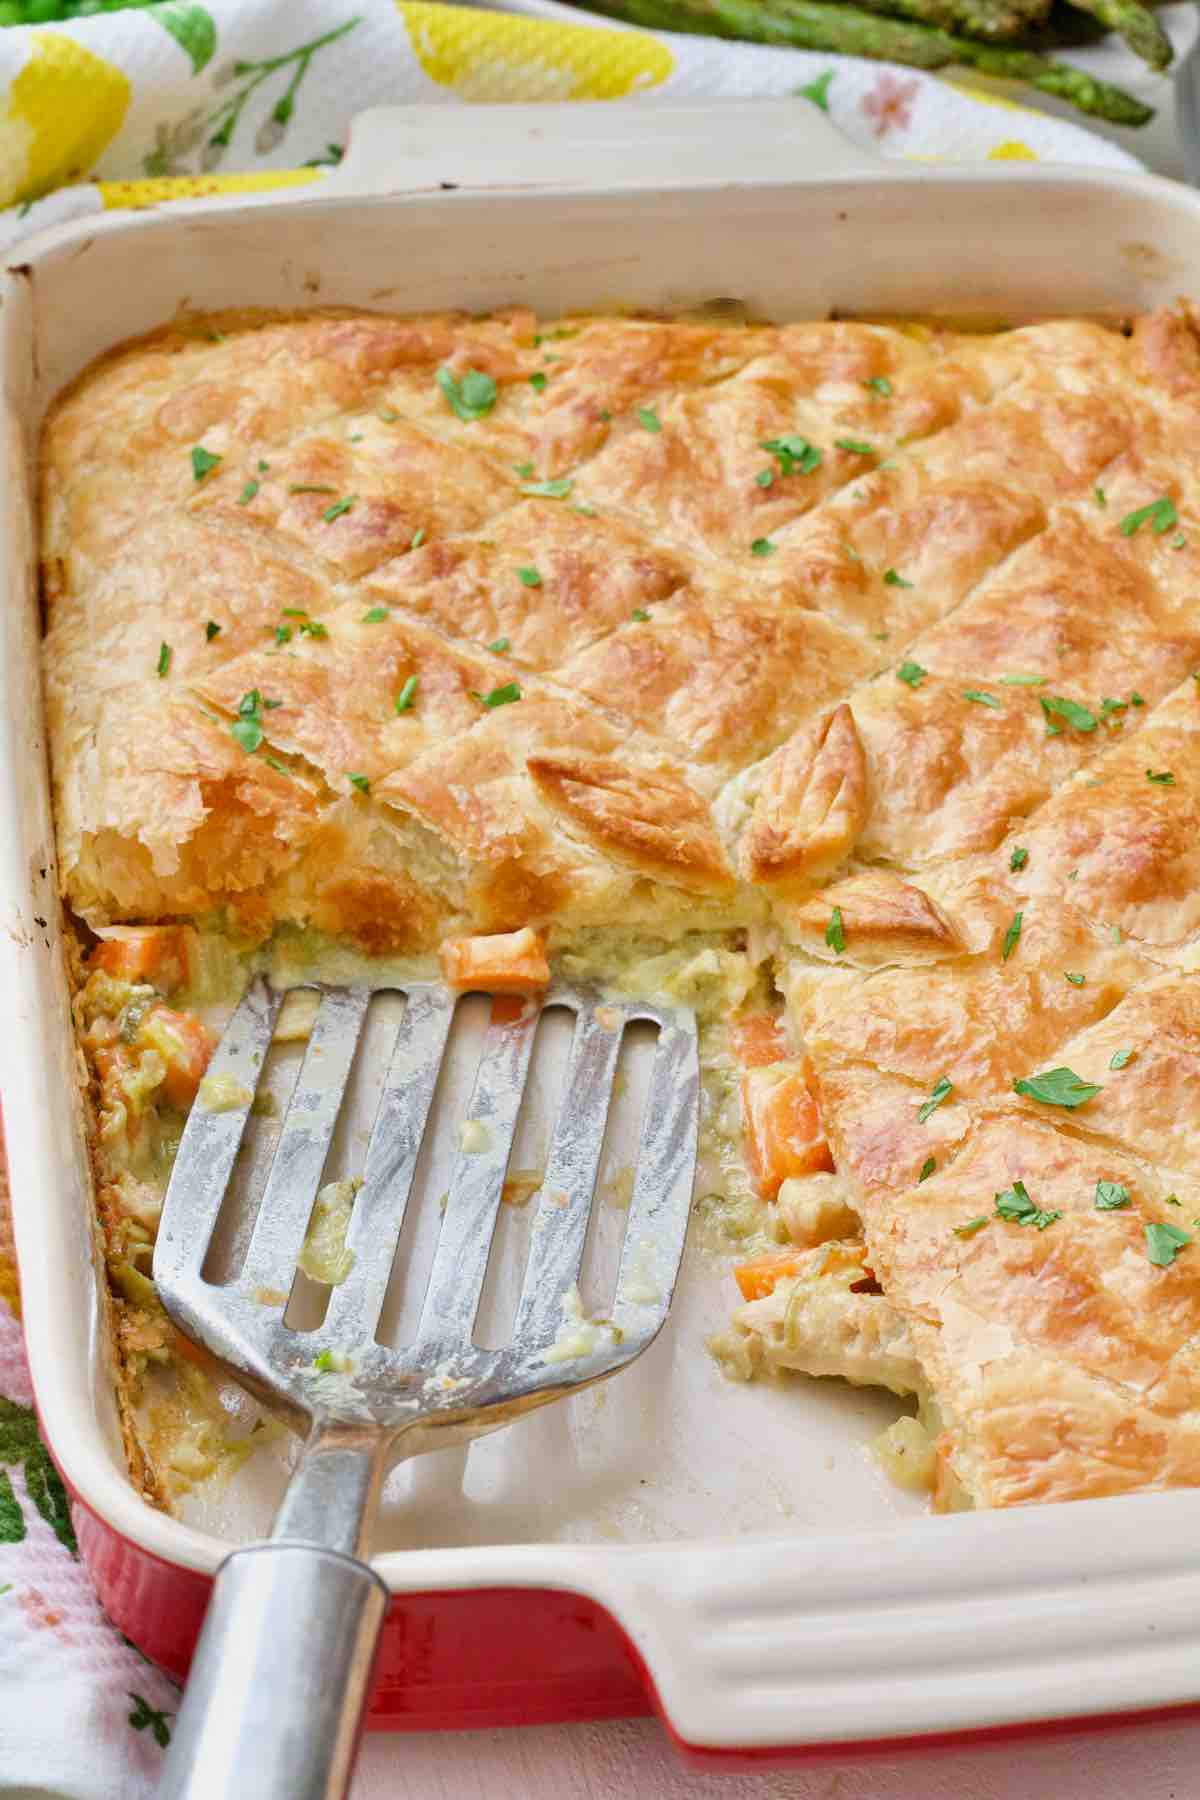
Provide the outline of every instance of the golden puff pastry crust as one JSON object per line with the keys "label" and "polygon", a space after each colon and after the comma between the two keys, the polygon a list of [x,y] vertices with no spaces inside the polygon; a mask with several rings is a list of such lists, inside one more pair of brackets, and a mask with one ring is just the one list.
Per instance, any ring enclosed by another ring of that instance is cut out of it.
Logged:
{"label": "golden puff pastry crust", "polygon": [[647,951],[708,931],[747,966],[738,994],[779,990],[784,1012],[729,1034],[788,1071],[795,1105],[838,1171],[785,1180],[780,1200],[760,1203],[768,1241],[784,1242],[806,1215],[804,1180],[838,1182],[863,1231],[841,1254],[857,1276],[840,1295],[796,1277],[746,1308],[775,1365],[877,1378],[842,1345],[894,1345],[941,1414],[943,1489],[987,1506],[1200,1482],[1200,1137],[1200,685],[1200,322],[1184,304],[1117,327],[1066,319],[983,336],[906,323],[748,324],[715,319],[321,313],[191,319],[115,352],[80,378],[51,411],[41,448],[46,687],[62,892],[88,924],[214,921],[247,940],[299,926],[378,955],[428,953],[449,936],[539,929],[559,954],[596,929],[631,934]]}

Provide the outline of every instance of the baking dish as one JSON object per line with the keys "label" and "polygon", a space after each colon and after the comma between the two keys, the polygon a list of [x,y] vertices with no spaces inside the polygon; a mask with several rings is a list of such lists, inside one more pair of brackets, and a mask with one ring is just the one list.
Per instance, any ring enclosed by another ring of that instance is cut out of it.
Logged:
{"label": "baking dish", "polygon": [[[1062,170],[886,170],[841,143],[812,108],[773,103],[371,113],[358,122],[347,163],[316,198],[90,221],[24,245],[0,292],[5,391],[4,738],[0,766],[1,958],[8,1009],[0,1066],[32,1370],[45,1432],[76,1499],[80,1543],[109,1614],[152,1658],[183,1671],[224,1543],[255,1528],[235,1491],[212,1494],[186,1523],[145,1507],[126,1481],[102,1352],[53,869],[38,691],[30,462],[46,401],[94,355],[188,306],[356,304],[398,310],[527,302],[547,312],[607,304],[673,310],[729,299],[777,318],[860,311],[1020,317],[1144,309],[1200,287],[1200,203],[1186,191],[1147,177]],[[704,1355],[699,1339],[724,1301],[720,1269],[700,1269],[653,1355],[569,1426],[532,1420],[462,1455],[444,1451],[394,1494],[378,1566],[393,1590],[373,1722],[418,1727],[604,1716],[656,1706],[679,1741],[697,1755],[759,1757],[837,1743],[902,1739],[1181,1706],[1197,1699],[1200,1581],[1190,1565],[1191,1494],[1177,1493],[989,1515],[923,1518],[871,1473],[863,1449],[888,1403],[824,1386],[731,1390]]]}

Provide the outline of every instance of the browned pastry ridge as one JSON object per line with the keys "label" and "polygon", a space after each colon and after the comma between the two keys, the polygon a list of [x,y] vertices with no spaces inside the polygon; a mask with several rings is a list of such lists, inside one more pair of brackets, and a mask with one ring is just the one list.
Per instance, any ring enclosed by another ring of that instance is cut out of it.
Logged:
{"label": "browned pastry ridge", "polygon": [[[78,380],[49,416],[42,452],[45,679],[63,896],[89,926],[189,920],[259,943],[280,926],[314,928],[369,953],[431,953],[446,935],[537,928],[559,953],[588,931],[633,933],[650,949],[717,932],[774,973],[794,1062],[810,1076],[841,1197],[787,1186],[778,1210],[800,1257],[769,1323],[781,1363],[922,1390],[939,1409],[944,1486],[983,1506],[1200,1483],[1200,999],[1200,457],[1200,317],[1183,305],[1118,328],[1069,319],[983,336],[884,324],[738,325],[613,318],[306,316],[189,321],[115,353]],[[836,1306],[816,1296],[825,1240],[841,1239]],[[1071,1070],[1075,1086],[1021,1087],[1046,1070]]]}

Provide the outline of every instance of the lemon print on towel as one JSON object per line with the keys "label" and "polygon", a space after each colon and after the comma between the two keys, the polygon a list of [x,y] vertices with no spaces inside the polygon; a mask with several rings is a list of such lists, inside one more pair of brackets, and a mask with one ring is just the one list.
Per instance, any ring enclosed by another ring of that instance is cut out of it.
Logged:
{"label": "lemon print on towel", "polygon": [[0,207],[85,177],[124,121],[130,98],[130,83],[119,69],[66,35],[50,31],[33,33],[27,62],[9,85],[5,107],[0,116]]}
{"label": "lemon print on towel", "polygon": [[650,35],[556,24],[512,15],[427,4],[424,0],[397,0],[415,54],[426,75],[440,86],[451,88],[465,101],[488,102],[617,98],[659,86],[675,70],[671,50]]}

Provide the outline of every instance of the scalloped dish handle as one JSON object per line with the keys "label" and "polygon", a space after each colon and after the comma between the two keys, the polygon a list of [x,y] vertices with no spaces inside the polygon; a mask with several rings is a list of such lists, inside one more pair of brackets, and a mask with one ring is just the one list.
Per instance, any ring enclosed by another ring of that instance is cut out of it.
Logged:
{"label": "scalloped dish handle", "polygon": [[453,189],[661,187],[718,183],[824,180],[840,174],[878,173],[880,160],[852,143],[809,100],[798,97],[751,100],[699,100],[392,107],[367,110],[353,120],[345,159],[327,180],[326,191],[365,196]]}

